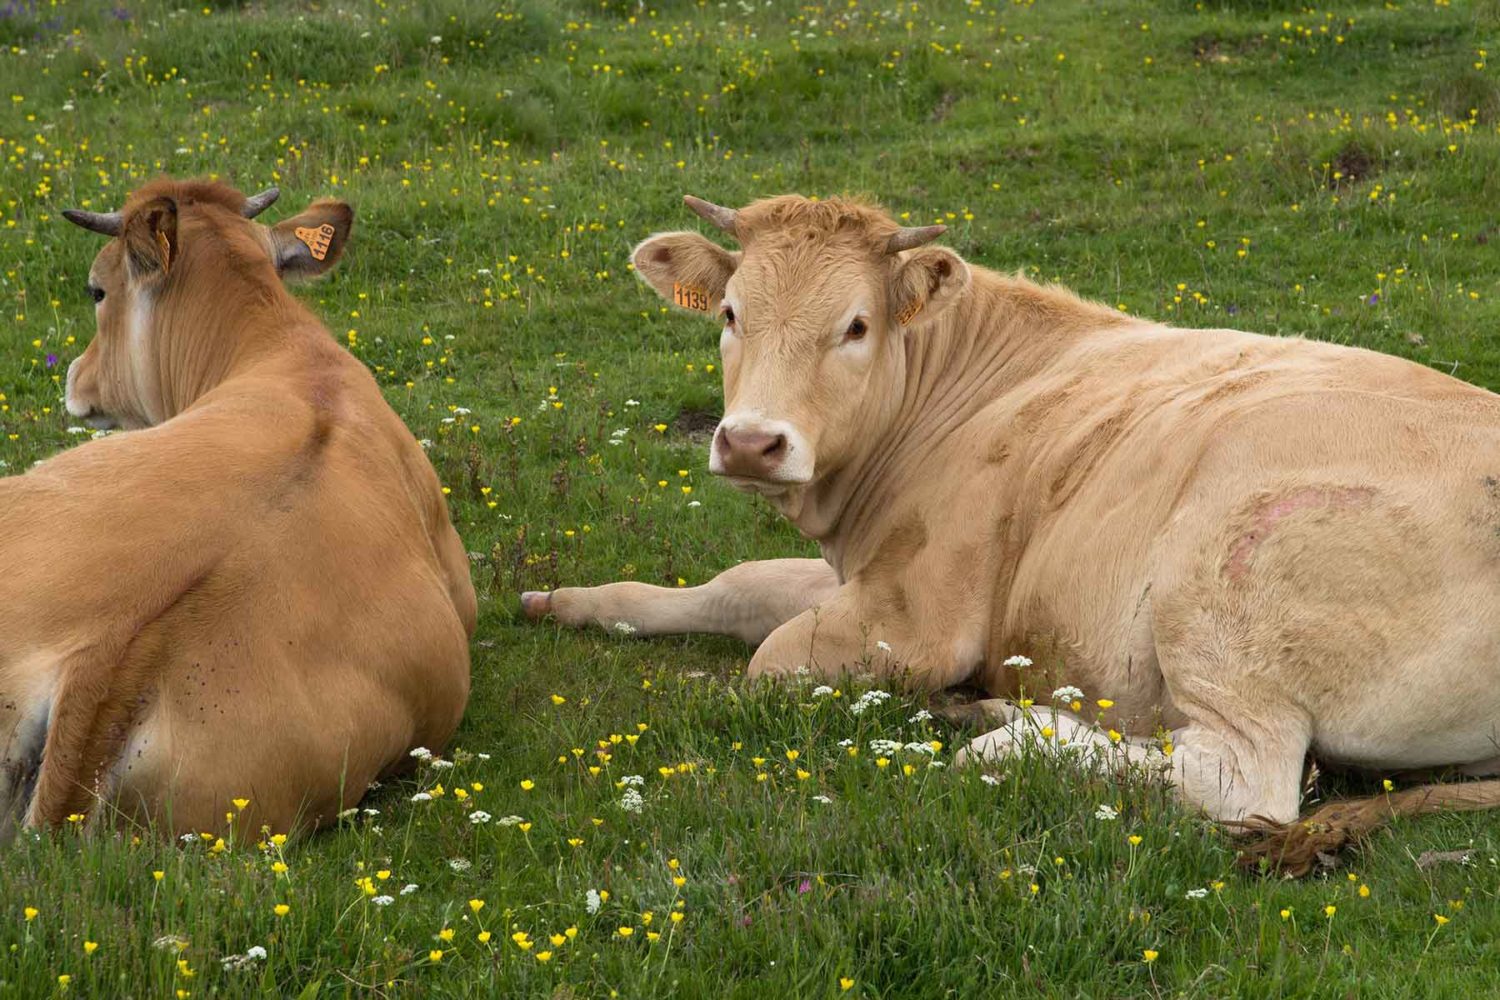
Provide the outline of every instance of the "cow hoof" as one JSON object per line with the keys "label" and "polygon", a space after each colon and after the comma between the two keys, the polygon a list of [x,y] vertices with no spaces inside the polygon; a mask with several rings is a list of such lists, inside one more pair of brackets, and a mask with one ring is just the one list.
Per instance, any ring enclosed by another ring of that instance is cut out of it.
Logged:
{"label": "cow hoof", "polygon": [[551,594],[546,592],[523,592],[520,597],[521,605],[523,612],[530,621],[539,621],[551,613]]}

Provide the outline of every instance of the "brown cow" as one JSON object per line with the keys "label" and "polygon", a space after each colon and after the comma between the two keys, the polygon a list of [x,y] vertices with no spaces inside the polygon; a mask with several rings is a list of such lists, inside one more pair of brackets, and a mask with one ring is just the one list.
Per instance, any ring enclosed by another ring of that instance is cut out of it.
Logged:
{"label": "brown cow", "polygon": [[241,831],[302,829],[329,821],[419,745],[439,747],[451,737],[466,704],[476,603],[464,550],[451,524],[435,472],[370,375],[281,283],[331,269],[344,250],[354,213],[343,202],[323,201],[270,228],[249,220],[274,200],[275,189],[250,199],[222,184],[162,179],[133,194],[120,213],[68,212],[70,221],[112,237],[89,271],[98,335],[68,371],[66,407],[77,418],[131,429],[59,454],[23,475],[0,480],[0,729],[0,839],[26,826],[55,826],[70,816],[153,823],[163,834],[222,829],[234,798],[250,800],[237,819]]}
{"label": "brown cow", "polygon": [[[573,625],[627,623],[640,633],[714,630],[760,643],[750,675],[869,667],[930,690],[970,680],[1003,700],[1071,685],[1112,703],[1090,722],[993,703],[1001,727],[974,742],[968,754],[1004,755],[1023,742],[1101,746],[1134,762],[1162,761],[1184,798],[1222,820],[1295,821],[1306,755],[1383,772],[1454,765],[1478,774],[1500,769],[1500,397],[1414,363],[1353,348],[1223,330],[1179,330],[1082,301],[1068,292],[972,266],[931,241],[942,228],[904,229],[872,206],[782,196],[733,211],[688,198],[690,206],[740,241],[735,253],[690,232],[656,234],[634,250],[636,272],[668,300],[720,319],[726,411],[713,443],[709,469],[766,498],[821,548],[824,559],[749,562],[684,592],[625,583],[523,596],[525,610]],[[1297,824],[1274,831],[1292,869],[1391,812],[1500,803],[1500,781],[1425,788],[1321,813],[1322,833]]]}

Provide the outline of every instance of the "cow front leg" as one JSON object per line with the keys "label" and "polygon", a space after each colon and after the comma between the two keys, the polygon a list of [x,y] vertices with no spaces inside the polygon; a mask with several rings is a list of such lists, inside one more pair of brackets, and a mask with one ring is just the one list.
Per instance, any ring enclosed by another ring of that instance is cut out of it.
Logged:
{"label": "cow front leg", "polygon": [[869,673],[882,682],[892,682],[911,690],[937,691],[968,679],[979,665],[979,643],[966,640],[962,627],[946,627],[941,621],[926,629],[914,627],[907,616],[882,612],[880,602],[862,600],[866,596],[856,584],[843,586],[828,600],[806,610],[771,633],[752,658],[747,675],[751,678],[784,676],[802,671],[830,679],[846,673]]}
{"label": "cow front leg", "polygon": [[552,592],[529,592],[521,595],[522,611],[534,621],[551,614],[560,624],[577,627],[596,626],[642,636],[683,633],[709,633],[735,636],[753,645],[763,641],[779,626],[834,594],[840,586],[834,569],[823,559],[776,559],[743,563],[721,573],[705,585],[689,588],[668,588],[633,582],[622,582],[586,588],[561,588]]}

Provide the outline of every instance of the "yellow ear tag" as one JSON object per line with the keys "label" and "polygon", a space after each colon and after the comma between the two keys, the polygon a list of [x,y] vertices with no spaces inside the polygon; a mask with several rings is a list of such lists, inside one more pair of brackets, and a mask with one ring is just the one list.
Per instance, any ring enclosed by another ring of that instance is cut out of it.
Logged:
{"label": "yellow ear tag", "polygon": [[316,229],[296,227],[293,235],[307,246],[314,259],[321,261],[325,259],[330,248],[335,229],[331,224],[324,223]]}
{"label": "yellow ear tag", "polygon": [[898,313],[897,318],[898,323],[904,326],[909,325],[916,315],[920,312],[924,305],[924,300],[918,299],[909,304]]}
{"label": "yellow ear tag", "polygon": [[708,312],[710,308],[710,297],[704,288],[673,282],[673,300],[680,307],[697,311]]}

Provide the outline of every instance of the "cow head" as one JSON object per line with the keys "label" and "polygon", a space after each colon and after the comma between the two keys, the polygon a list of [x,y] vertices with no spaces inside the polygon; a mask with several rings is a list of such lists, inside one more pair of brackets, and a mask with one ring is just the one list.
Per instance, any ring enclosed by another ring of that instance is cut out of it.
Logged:
{"label": "cow head", "polygon": [[725,408],[711,447],[710,472],[727,477],[738,487],[778,497],[837,472],[889,426],[901,402],[905,383],[905,340],[944,311],[969,286],[969,268],[959,256],[946,248],[924,246],[944,231],[942,226],[903,228],[875,207],[847,200],[812,201],[795,195],[762,200],[736,212],[688,196],[687,206],[737,239],[742,249],[735,253],[691,231],[655,234],[635,248],[631,259],[638,275],[676,306],[720,321]]}
{"label": "cow head", "polygon": [[132,194],[122,210],[107,213],[67,210],[63,214],[71,223],[112,238],[93,260],[86,289],[96,305],[96,337],[68,369],[65,403],[68,413],[95,426],[136,428],[157,424],[175,415],[222,378],[238,346],[234,341],[251,309],[279,292],[282,279],[320,275],[332,267],[341,256],[352,222],[352,208],[337,201],[316,201],[306,212],[271,227],[251,221],[279,197],[276,187],[249,198],[221,183],[161,179]]}

